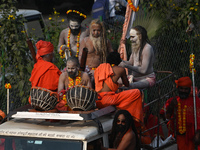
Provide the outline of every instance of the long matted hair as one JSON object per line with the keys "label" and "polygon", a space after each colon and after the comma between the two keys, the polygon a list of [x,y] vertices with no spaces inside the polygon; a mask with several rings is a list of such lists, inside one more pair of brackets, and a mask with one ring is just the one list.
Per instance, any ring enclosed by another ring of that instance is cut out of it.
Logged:
{"label": "long matted hair", "polygon": [[99,55],[100,53],[101,58],[101,62],[104,63],[106,62],[106,58],[108,53],[107,43],[106,30],[103,22],[98,19],[95,19],[91,21],[90,26],[90,34],[91,32],[91,27],[93,24],[97,24],[101,26],[102,31],[101,36],[102,37],[101,44],[101,51],[98,51]]}

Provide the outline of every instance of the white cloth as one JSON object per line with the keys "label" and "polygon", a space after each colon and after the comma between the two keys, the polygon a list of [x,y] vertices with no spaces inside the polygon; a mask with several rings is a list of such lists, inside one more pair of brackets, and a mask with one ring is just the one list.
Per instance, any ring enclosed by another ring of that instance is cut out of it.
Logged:
{"label": "white cloth", "polygon": [[118,2],[120,4],[125,7],[126,7],[127,3],[125,0],[109,0],[109,7],[110,17],[115,17],[116,16],[115,13],[115,8],[114,8],[116,3]]}

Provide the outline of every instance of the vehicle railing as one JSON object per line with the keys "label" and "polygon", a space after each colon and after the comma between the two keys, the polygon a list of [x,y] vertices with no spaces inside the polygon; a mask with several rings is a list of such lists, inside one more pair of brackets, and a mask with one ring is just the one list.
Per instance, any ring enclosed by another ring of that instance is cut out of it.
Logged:
{"label": "vehicle railing", "polygon": [[[164,120],[165,121],[160,122],[160,104],[161,100],[167,97],[171,94],[175,97],[175,93],[176,89],[175,86],[176,88],[174,81],[174,75],[176,74],[170,71],[155,71],[156,75],[162,73],[168,74],[167,76],[155,82],[157,83],[153,86],[156,87],[157,87],[158,98],[156,98],[147,103],[143,108],[151,105],[155,103],[157,103],[157,105],[155,105],[157,111],[155,116],[157,117],[158,123],[157,125],[153,126],[153,127],[140,132],[140,136],[146,132],[147,132],[156,128],[157,128],[157,144],[156,148],[151,147],[150,145],[142,144],[141,145],[143,148],[148,149],[162,149],[170,146],[176,143],[176,128],[174,128],[174,134],[175,140],[173,141],[168,142],[165,144],[161,146],[159,145],[160,127],[162,125],[167,123],[168,121],[173,119],[176,120],[176,112],[174,109],[174,114],[173,118]],[[172,79],[172,85],[173,85],[171,90],[166,93],[162,95],[161,94],[161,84],[166,80],[170,80],[171,77]],[[144,89],[142,90],[144,91],[150,89],[148,88]],[[176,127],[176,124],[173,125]],[[176,123],[176,121],[173,122]]]}

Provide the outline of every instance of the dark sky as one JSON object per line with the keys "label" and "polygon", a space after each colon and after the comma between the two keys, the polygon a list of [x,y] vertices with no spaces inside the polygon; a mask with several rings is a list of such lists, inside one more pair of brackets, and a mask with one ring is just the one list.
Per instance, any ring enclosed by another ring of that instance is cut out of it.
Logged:
{"label": "dark sky", "polygon": [[58,12],[63,13],[67,12],[66,11],[74,6],[78,6],[82,8],[87,16],[91,11],[91,9],[94,2],[94,0],[18,0],[18,8],[21,9],[36,9],[40,11],[44,14],[49,13],[51,13],[51,10],[52,12],[54,7]]}

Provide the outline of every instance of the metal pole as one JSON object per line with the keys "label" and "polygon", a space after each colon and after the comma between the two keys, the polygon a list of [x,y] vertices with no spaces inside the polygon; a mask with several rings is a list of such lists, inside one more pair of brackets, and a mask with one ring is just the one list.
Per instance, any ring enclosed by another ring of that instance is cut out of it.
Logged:
{"label": "metal pole", "polygon": [[194,74],[194,69],[192,69],[192,75],[193,89],[193,94],[194,108],[194,112],[195,126],[195,132],[197,129],[197,121],[196,108],[196,98],[195,94],[196,96],[195,91],[195,87]]}
{"label": "metal pole", "polygon": [[7,89],[7,116],[9,113],[9,89]]}

